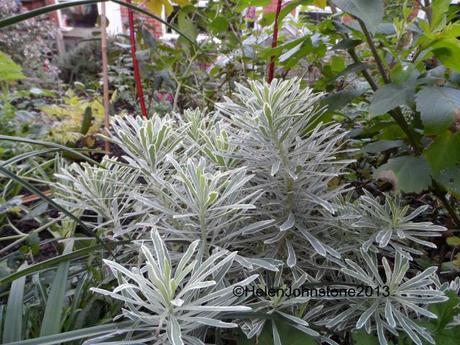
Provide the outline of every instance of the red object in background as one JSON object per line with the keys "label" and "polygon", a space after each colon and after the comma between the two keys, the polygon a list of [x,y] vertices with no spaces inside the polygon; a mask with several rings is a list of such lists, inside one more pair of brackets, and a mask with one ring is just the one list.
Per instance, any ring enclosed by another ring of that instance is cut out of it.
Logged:
{"label": "red object in background", "polygon": [[[282,5],[282,0],[277,0],[277,5],[276,9],[274,27],[272,43],[272,48],[276,48],[277,47],[278,39],[279,24],[278,22],[281,9]],[[275,63],[275,58],[276,57],[272,56],[270,62],[268,70],[268,75],[267,80],[270,84],[274,77]]]}
{"label": "red object in background", "polygon": [[[136,42],[134,22],[134,14],[132,10],[128,9],[129,28],[130,34],[130,38],[131,54],[133,62],[134,76],[136,85],[137,93],[143,117],[147,119],[148,117],[144,96],[138,61],[136,55]],[[128,3],[131,3],[131,0],[127,0]]]}

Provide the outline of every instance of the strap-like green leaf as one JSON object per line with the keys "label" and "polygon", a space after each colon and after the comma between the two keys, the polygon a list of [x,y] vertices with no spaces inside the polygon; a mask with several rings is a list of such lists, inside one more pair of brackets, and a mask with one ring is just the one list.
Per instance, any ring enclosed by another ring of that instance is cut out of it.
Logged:
{"label": "strap-like green leaf", "polygon": [[[54,266],[61,263],[74,259],[81,258],[97,250],[104,248],[105,245],[99,244],[93,246],[87,247],[70,253],[65,255],[61,255],[41,262],[30,266],[22,270],[19,270],[16,272],[0,279],[0,285],[7,284],[19,278]],[[116,246],[126,244],[131,241],[120,241],[118,242],[106,243],[105,246],[111,248],[115,248]]]}
{"label": "strap-like green leaf", "polygon": [[133,326],[134,322],[132,321],[122,321],[124,322],[113,323],[86,328],[63,333],[59,334],[42,337],[10,343],[9,345],[47,345],[65,343],[75,340],[88,338],[110,333],[114,332],[118,332],[121,330],[128,329]]}
{"label": "strap-like green leaf", "polygon": [[[47,301],[44,315],[41,327],[40,336],[45,336],[60,333],[61,317],[64,306],[68,275],[70,262],[66,261],[59,264],[51,288]],[[63,254],[65,255],[72,252],[73,244],[73,240],[69,240],[66,244]]]}
{"label": "strap-like green leaf", "polygon": [[[21,277],[13,282],[11,287],[9,296],[7,304],[6,312],[3,335],[2,339],[4,344],[12,342],[21,341],[22,339],[23,301],[24,295],[25,277]],[[25,263],[19,268],[19,273],[28,265]]]}
{"label": "strap-like green leaf", "polygon": [[[101,165],[98,162],[93,160],[85,155],[74,149],[70,148],[66,146],[51,142],[48,142],[37,140],[21,137],[12,136],[0,135],[0,141],[3,140],[9,141],[20,142],[36,145],[55,148],[64,151],[66,151],[75,155],[82,159],[90,162],[97,165]],[[6,166],[6,164],[3,165]]]}

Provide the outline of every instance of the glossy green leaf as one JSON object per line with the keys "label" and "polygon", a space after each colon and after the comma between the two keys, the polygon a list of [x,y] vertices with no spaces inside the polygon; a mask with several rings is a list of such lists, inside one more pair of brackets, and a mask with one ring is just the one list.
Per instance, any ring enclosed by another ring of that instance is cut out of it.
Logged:
{"label": "glossy green leaf", "polygon": [[362,63],[353,63],[353,64],[346,66],[346,68],[344,70],[337,74],[336,78],[350,74],[354,73],[358,73],[363,71],[370,67],[369,66],[369,65]]}
{"label": "glossy green leaf", "polygon": [[178,18],[178,26],[181,31],[186,32],[187,32],[188,37],[193,38],[191,39],[195,40],[198,34],[197,30],[194,23],[186,12],[184,12],[180,11]]}
{"label": "glossy green leaf", "polygon": [[427,148],[423,154],[426,159],[432,168],[434,174],[439,174],[441,171],[460,163],[460,133],[453,133],[449,131],[445,131],[436,137],[433,143]]}
{"label": "glossy green leaf", "polygon": [[290,13],[295,10],[298,6],[303,5],[308,5],[313,3],[313,0],[296,0],[294,1],[285,2],[287,3],[283,5],[283,6],[280,12],[279,19],[277,20],[281,21],[284,18]]}
{"label": "glossy green leaf", "polygon": [[271,2],[271,0],[241,0],[237,2],[237,6],[235,8],[236,11],[240,12],[247,8],[251,6],[266,6],[270,4]]}
{"label": "glossy green leaf", "polygon": [[379,24],[382,22],[384,14],[384,0],[333,0],[332,2],[339,8],[344,11],[358,18],[363,21],[366,25],[369,31],[374,32],[377,30]]}
{"label": "glossy green leaf", "polygon": [[401,105],[410,103],[412,101],[414,94],[414,90],[410,86],[410,84],[404,85],[389,84],[384,86],[377,90],[371,100],[371,104],[369,110],[369,115],[372,117],[382,115],[388,112]]}
{"label": "glossy green leaf", "polygon": [[381,140],[365,145],[362,150],[364,151],[364,152],[373,154],[396,148],[398,148],[404,145],[404,142],[401,140]]}
{"label": "glossy green leaf", "polygon": [[341,56],[336,55],[331,58],[330,63],[331,68],[334,73],[338,73],[342,71],[346,68],[345,61]]}
{"label": "glossy green leaf", "polygon": [[429,165],[423,157],[404,156],[391,159],[375,171],[374,176],[378,179],[383,179],[392,183],[397,191],[398,190],[410,193],[410,192],[419,193],[429,188],[431,184],[431,169]]}
{"label": "glossy green leaf", "polygon": [[269,58],[273,56],[277,57],[281,55],[285,52],[290,50],[294,48],[300,44],[311,42],[311,41],[310,37],[308,35],[298,38],[292,40],[277,46],[278,47],[272,48],[268,48],[264,49],[261,53],[261,57],[264,58]]}
{"label": "glossy green leaf", "polygon": [[460,113],[460,90],[449,87],[427,86],[419,91],[416,96],[416,102],[417,110],[421,113],[421,117],[425,130],[425,134],[438,134],[451,126],[454,120],[455,115]]}
{"label": "glossy green leaf", "polygon": [[440,345],[457,345],[460,337],[460,327],[459,325],[447,327],[448,325],[454,321],[454,317],[458,314],[458,306],[460,302],[460,299],[453,290],[446,293],[449,298],[450,299],[442,303],[433,304],[429,310],[437,315],[437,319],[428,321],[424,320],[421,324],[430,330],[436,343]]}
{"label": "glossy green leaf", "polygon": [[228,23],[227,19],[223,16],[219,16],[215,18],[214,18],[211,23],[211,28],[214,33],[220,33],[225,32],[228,28]]}
{"label": "glossy green leaf", "polygon": [[457,166],[450,167],[440,172],[438,177],[437,177],[444,187],[450,192],[456,195],[456,197],[460,197],[460,165],[455,165]]}
{"label": "glossy green leaf", "polygon": [[340,41],[333,47],[333,49],[338,50],[347,50],[352,49],[356,47],[362,43],[362,41],[360,40],[352,39],[348,38]]}
{"label": "glossy green leaf", "polygon": [[327,106],[328,111],[334,111],[338,110],[342,108],[351,102],[357,97],[363,94],[367,90],[363,89],[358,89],[353,87],[349,87],[341,91],[331,94],[325,97],[322,101],[323,104]]}
{"label": "glossy green leaf", "polygon": [[451,237],[447,237],[446,241],[449,246],[454,246],[452,247],[460,246],[460,237],[456,236],[449,236]]}
{"label": "glossy green leaf", "polygon": [[458,58],[460,51],[460,41],[455,37],[450,38],[446,38],[438,40],[431,46],[433,54],[447,67],[456,72],[460,72],[460,62]]}

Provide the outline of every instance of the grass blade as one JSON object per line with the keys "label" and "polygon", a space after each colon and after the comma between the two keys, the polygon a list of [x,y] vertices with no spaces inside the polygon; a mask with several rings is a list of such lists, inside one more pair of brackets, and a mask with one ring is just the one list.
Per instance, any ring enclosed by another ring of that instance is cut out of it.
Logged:
{"label": "grass blade", "polygon": [[[35,145],[39,145],[59,149],[63,151],[66,151],[75,155],[82,159],[90,162],[97,165],[101,165],[99,163],[90,158],[74,149],[70,148],[66,146],[55,143],[37,140],[27,138],[12,136],[0,135],[0,140],[12,141],[26,143]],[[26,14],[34,11],[31,11],[24,14]],[[1,22],[4,20],[0,20],[0,24]],[[1,29],[1,23],[0,26]]]}
{"label": "grass blade", "polygon": [[[40,336],[45,336],[59,333],[61,328],[61,316],[64,308],[65,296],[67,285],[68,273],[70,264],[69,260],[64,262],[60,263],[57,269],[47,301],[43,320],[41,325]],[[63,254],[65,255],[71,253],[73,248],[73,240],[69,240],[66,244]]]}
{"label": "grass blade", "polygon": [[3,322],[4,309],[5,309],[3,304],[1,305],[0,306],[0,339],[2,339]]}
{"label": "grass blade", "polygon": [[38,150],[36,151],[28,152],[18,155],[17,155],[6,161],[2,162],[1,166],[6,167],[10,165],[25,159],[40,155],[58,151],[61,149],[56,148],[52,148],[50,149]]}
{"label": "grass blade", "polygon": [[59,334],[42,337],[26,340],[14,342],[7,345],[50,345],[54,344],[67,343],[74,340],[83,339],[102,335],[130,328],[135,323],[132,320],[91,327],[72,331],[66,332]]}
{"label": "grass blade", "polygon": [[[65,255],[61,255],[41,262],[30,266],[22,270],[19,270],[16,272],[0,279],[0,285],[9,283],[19,278],[54,266],[67,261],[83,257],[90,254],[96,250],[104,248],[102,244],[87,247],[70,253]],[[109,247],[114,248],[119,245],[130,243],[130,241],[122,241],[107,243],[104,245]]]}
{"label": "grass blade", "polygon": [[[21,341],[22,337],[23,306],[24,291],[25,283],[25,277],[22,277],[12,282],[6,310],[3,336],[2,339],[4,344],[8,343],[13,342]],[[25,262],[19,269],[18,271],[22,270],[28,265]]]}

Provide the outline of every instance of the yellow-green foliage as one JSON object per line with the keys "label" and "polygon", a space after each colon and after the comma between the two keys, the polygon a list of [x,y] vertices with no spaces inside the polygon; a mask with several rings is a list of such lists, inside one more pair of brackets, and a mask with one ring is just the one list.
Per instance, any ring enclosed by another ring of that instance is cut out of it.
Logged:
{"label": "yellow-green foliage", "polygon": [[[62,105],[56,105],[42,106],[41,111],[51,117],[54,123],[49,134],[51,140],[64,144],[73,143],[82,138],[89,138],[99,132],[104,120],[104,108],[99,98],[85,99],[76,95],[72,90],[68,90],[64,97],[64,101]],[[90,111],[91,121],[89,128],[85,122],[87,122],[88,107],[92,110]],[[84,126],[85,130],[81,131]]]}
{"label": "yellow-green foliage", "polygon": [[0,51],[0,81],[10,82],[22,79],[25,77],[22,72],[22,68],[13,61],[10,56]]}

